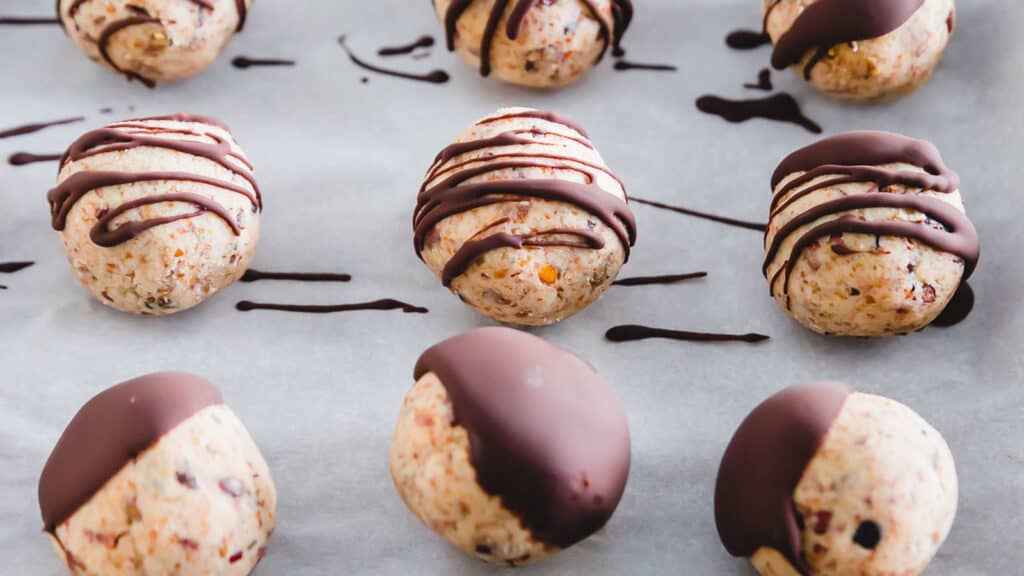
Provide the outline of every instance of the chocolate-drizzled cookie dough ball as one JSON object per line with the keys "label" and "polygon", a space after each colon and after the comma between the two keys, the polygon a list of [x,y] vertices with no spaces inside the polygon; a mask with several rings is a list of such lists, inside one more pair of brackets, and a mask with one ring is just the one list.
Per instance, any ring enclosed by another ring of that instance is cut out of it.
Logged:
{"label": "chocolate-drizzled cookie dough ball", "polygon": [[500,79],[510,83],[539,88],[558,88],[570,84],[581,77],[603,58],[610,46],[617,47],[634,14],[631,0],[562,0],[558,2],[540,2],[530,0],[432,0],[441,21],[445,25],[448,50],[458,51],[467,62],[478,68],[484,77],[493,73]]}
{"label": "chocolate-drizzled cookie dough ball", "polygon": [[522,108],[504,109],[474,124],[437,156],[421,187],[414,218],[415,248],[428,267],[464,302],[499,321],[523,325],[548,325],[577,313],[600,297],[615,279],[635,240],[635,223],[622,182],[607,167],[581,127],[557,114]]}
{"label": "chocolate-drizzled cookie dough ball", "polygon": [[772,177],[773,196],[768,230],[765,239],[766,256],[763,269],[773,297],[791,317],[816,332],[839,335],[880,336],[909,333],[929,325],[940,315],[975,268],[980,254],[978,234],[965,213],[959,190],[959,177],[944,164],[938,150],[930,143],[887,132],[853,132],[826,139],[790,154],[779,166]]}
{"label": "chocolate-drizzled cookie dough ball", "polygon": [[915,576],[923,572],[950,531],[957,509],[958,485],[952,454],[941,435],[917,414],[905,406],[887,398],[854,392],[840,383],[821,383],[788,388],[765,401],[746,418],[729,444],[720,466],[715,497],[716,524],[724,546],[734,556],[749,557],[761,576]]}
{"label": "chocolate-drizzled cookie dough ball", "polygon": [[211,383],[194,375],[178,373],[163,373],[144,376],[115,386],[91,399],[74,417],[52,452],[39,481],[39,501],[46,530],[61,561],[73,576],[199,576],[204,575],[247,576],[262,558],[275,524],[276,492],[268,467],[251,437]]}
{"label": "chocolate-drizzled cookie dough ball", "polygon": [[102,303],[123,311],[147,315],[165,315],[194,306],[240,278],[251,261],[259,234],[260,194],[249,162],[226,126],[211,118],[182,114],[119,122],[87,133],[74,142],[62,157],[57,187],[48,192],[53,227],[60,232],[70,265],[81,283]]}
{"label": "chocolate-drizzled cookie dough ball", "polygon": [[68,34],[89,58],[133,80],[137,80],[150,87],[186,78],[203,70],[213,62],[237,31],[243,27],[252,0],[57,0],[58,18]]}
{"label": "chocolate-drizzled cookie dough ball", "polygon": [[630,442],[626,419],[612,391],[590,365],[565,350],[533,336],[508,328],[482,328],[445,341],[425,351],[415,368],[416,384],[403,401],[389,462],[396,487],[411,511],[425,524],[466,553],[496,564],[518,565],[537,561],[583,540],[606,525],[624,492],[630,464]]}
{"label": "chocolate-drizzled cookie dough ball", "polygon": [[939,62],[955,28],[956,12],[953,0],[763,0],[766,30],[775,45],[771,63],[777,69],[791,68],[819,90],[836,98],[867,102],[897,97],[913,91],[926,82]]}

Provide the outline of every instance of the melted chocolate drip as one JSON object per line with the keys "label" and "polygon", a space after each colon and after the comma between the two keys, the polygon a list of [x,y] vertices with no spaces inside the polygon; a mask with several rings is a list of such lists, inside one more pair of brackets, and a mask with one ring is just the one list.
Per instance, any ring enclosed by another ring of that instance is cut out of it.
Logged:
{"label": "melted chocolate drip", "polygon": [[726,44],[731,48],[738,50],[752,50],[771,43],[771,39],[769,35],[763,32],[757,32],[749,30],[735,30],[726,37]]}
{"label": "melted chocolate drip", "polygon": [[[510,197],[535,197],[574,204],[596,216],[618,235],[628,258],[630,247],[635,241],[635,220],[626,202],[595,184],[594,170],[603,172],[622,184],[606,167],[555,152],[494,153],[485,157],[449,165],[451,161],[462,155],[486,149],[524,145],[556,146],[538,138],[548,136],[570,140],[592,149],[583,129],[571,121],[551,112],[524,110],[482,120],[478,126],[515,118],[531,118],[561,125],[579,134],[581,138],[559,132],[544,131],[540,127],[502,132],[494,137],[450,145],[437,155],[420,189],[414,220],[416,252],[420,254],[433,227],[447,217],[479,207],[510,201]],[[447,287],[485,253],[502,248],[557,246],[599,250],[605,246],[604,238],[593,230],[555,228],[526,234],[498,232],[484,238],[467,241],[446,265],[442,273],[442,282]],[[466,185],[467,180],[503,169],[537,167],[570,170],[583,174],[589,180],[586,184],[550,179],[494,180]],[[511,222],[506,218],[490,224],[480,234]],[[524,138],[527,133],[539,139]]]}
{"label": "melted chocolate drip", "polygon": [[727,550],[734,556],[750,557],[762,546],[775,549],[785,556],[796,570],[805,575],[811,574],[802,554],[802,537],[793,501],[793,495],[807,467],[818,451],[825,437],[852,391],[844,385],[836,383],[820,383],[789,388],[773,396],[757,407],[742,423],[726,449],[719,469],[715,494],[715,518],[720,537]]}
{"label": "melted chocolate drip", "polygon": [[[959,176],[945,165],[938,150],[930,143],[887,132],[853,132],[826,139],[793,153],[782,162],[772,177],[773,189],[778,188],[771,203],[773,217],[802,197],[825,188],[846,183],[869,182],[876,184],[877,190],[870,193],[846,196],[814,206],[795,216],[777,230],[770,244],[766,243],[766,256],[763,266],[764,276],[778,255],[784,241],[799,228],[831,215],[841,215],[812,228],[795,241],[786,260],[769,280],[771,294],[775,295],[777,281],[782,278],[782,293],[788,296],[791,273],[804,249],[827,237],[835,238],[847,233],[902,237],[917,240],[936,249],[954,254],[964,261],[963,283],[972,275],[980,255],[980,242],[974,226],[962,211],[939,199],[929,196],[893,193],[887,191],[890,186],[897,185],[950,194],[959,188]],[[842,213],[866,208],[890,208],[918,211],[930,219],[924,223],[892,220],[870,221]],[[903,163],[921,167],[926,173],[899,170],[880,166]],[[785,178],[800,171],[804,173],[781,187]],[[821,177],[832,175],[836,178],[824,178],[796,192],[797,188]]]}
{"label": "melted chocolate drip", "polygon": [[743,85],[745,88],[765,91],[773,91],[773,85],[771,77],[771,70],[766,68],[761,70],[758,76],[758,82],[755,84],[748,83]]}
{"label": "melted chocolate drip", "polygon": [[670,205],[654,201],[633,197],[631,202],[650,206],[716,222],[732,226],[763,232],[767,230],[767,225],[761,223],[739,220],[698,211],[683,207]]}
{"label": "melted chocolate drip", "polygon": [[427,350],[418,361],[413,375],[417,380],[433,372],[447,391],[453,410],[453,424],[468,431],[469,455],[479,486],[488,494],[499,497],[504,507],[514,513],[537,541],[561,548],[569,547],[599,530],[612,515],[624,491],[630,465],[630,442],[627,421],[613,392],[589,364],[561,348],[523,332],[507,328],[483,328],[449,339]]}
{"label": "melted chocolate drip", "polygon": [[951,301],[939,316],[931,324],[938,327],[950,327],[958,324],[965,320],[973,310],[975,303],[975,294],[971,286],[967,283],[963,283],[954,295]]}
{"label": "melted chocolate drip", "polygon": [[677,66],[665,64],[641,63],[637,63],[624,60],[618,60],[614,65],[614,69],[618,71],[638,70],[659,71],[677,71]]}
{"label": "melted chocolate drip", "polygon": [[30,26],[39,25],[59,25],[60,23],[58,19],[54,18],[32,17],[0,17],[0,25]]}
{"label": "melted chocolate drip", "polygon": [[34,133],[45,129],[49,127],[64,125],[85,121],[84,117],[71,118],[47,122],[28,124],[0,131],[0,139],[2,139]]}
{"label": "melted chocolate drip", "polygon": [[379,311],[400,310],[405,313],[427,314],[429,309],[391,299],[383,299],[369,302],[337,305],[299,305],[264,303],[259,303],[248,301],[241,301],[236,304],[236,309],[245,312],[256,310],[263,310],[320,314],[360,311]]}
{"label": "melted chocolate drip", "polygon": [[637,325],[624,325],[611,328],[606,333],[606,338],[610,341],[618,343],[636,341],[655,338],[697,342],[734,342],[757,343],[769,340],[769,336],[754,333],[742,334],[726,334],[697,332],[663,329]]}
{"label": "melted chocolate drip", "polygon": [[50,154],[42,155],[23,152],[18,152],[10,155],[8,159],[8,163],[13,166],[20,166],[35,163],[44,162],[57,161],[61,158],[62,154]]}
{"label": "melted chocolate drip", "polygon": [[353,278],[348,274],[326,273],[303,273],[281,272],[272,272],[262,271],[250,268],[245,272],[240,281],[245,283],[249,283],[264,280],[277,280],[311,282],[349,282]]}
{"label": "melted chocolate drip", "polygon": [[789,30],[779,38],[772,55],[772,66],[780,70],[799,63],[810,50],[816,51],[804,67],[804,76],[809,80],[814,66],[824,58],[834,45],[876,38],[892,32],[904,24],[923,4],[925,0],[860,0],[856,3],[845,0],[820,0],[805,7]]}
{"label": "melted chocolate drip", "polygon": [[411,54],[421,48],[429,48],[434,46],[435,42],[434,38],[428,35],[424,35],[409,44],[391,47],[382,47],[377,51],[378,56],[385,57]]}
{"label": "melted chocolate drip", "polygon": [[349,57],[351,61],[362,69],[384,75],[424,82],[436,84],[446,83],[450,80],[450,76],[442,70],[436,70],[426,74],[415,74],[387,69],[376,66],[362,60],[353,53],[348,46],[346,40],[346,36],[343,35],[337,40]]}
{"label": "melted chocolate drip", "polygon": [[297,65],[294,60],[282,59],[258,59],[241,56],[237,56],[232,60],[232,64],[235,68],[242,69],[247,69],[254,66],[261,67],[289,67]]}
{"label": "melted chocolate drip", "polygon": [[817,134],[822,133],[822,128],[802,113],[799,103],[790,95],[786,93],[780,93],[763,99],[737,100],[730,100],[714,96],[703,96],[697,100],[697,108],[705,113],[719,116],[732,123],[740,123],[756,118],[760,118],[791,123],[801,126],[810,132]]}
{"label": "melted chocolate drip", "polygon": [[[97,155],[124,151],[142,147],[158,147],[188,154],[215,162],[247,181],[252,187],[253,191],[232,182],[188,172],[134,172],[80,171],[69,176],[47,194],[51,209],[52,225],[55,230],[63,230],[70,211],[80,199],[91,191],[108,186],[157,181],[188,181],[215,187],[245,196],[251,201],[255,212],[262,208],[261,194],[251,173],[251,165],[238,153],[234,152],[226,139],[197,127],[180,128],[154,126],[146,121],[173,121],[213,125],[227,130],[226,126],[218,121],[200,116],[179,114],[124,121],[84,134],[70,146],[61,159],[61,166]],[[219,216],[237,236],[241,231],[239,225],[225,207],[211,198],[193,193],[181,192],[139,198],[103,212],[90,232],[90,238],[99,246],[109,247],[123,243],[154,227],[199,216],[208,212]],[[196,211],[174,216],[124,223],[114,230],[109,229],[114,219],[130,210],[164,202],[177,202],[195,205]],[[212,142],[161,137],[169,135],[209,138]]]}
{"label": "melted chocolate drip", "polygon": [[15,262],[0,262],[0,273],[15,273],[32,266],[35,262],[27,261],[17,261]]}
{"label": "melted chocolate drip", "polygon": [[[506,37],[512,40],[516,40],[524,27],[527,14],[537,4],[537,0],[495,0],[484,32],[480,51],[480,74],[487,77],[491,71],[491,47],[498,30],[500,22],[510,4],[512,4],[505,30]],[[601,36],[606,43],[598,58],[600,62],[609,46],[619,53],[622,38],[632,19],[634,11],[631,0],[612,0],[612,13],[610,21],[604,17],[593,0],[581,0],[588,8],[601,27]],[[444,16],[447,49],[452,52],[455,48],[456,28],[458,21],[474,0],[453,0]]]}
{"label": "melted chocolate drip", "polygon": [[708,272],[695,272],[697,273],[675,274],[667,275],[645,276],[625,278],[613,282],[613,286],[621,286],[628,287],[667,284],[673,284],[691,280],[707,278]]}
{"label": "melted chocolate drip", "polygon": [[224,403],[220,392],[206,380],[196,376],[178,373],[161,373],[141,377],[118,385],[101,393],[88,402],[71,421],[52,452],[40,478],[39,499],[45,530],[51,533],[91,499],[114,475],[184,421],[206,408]]}

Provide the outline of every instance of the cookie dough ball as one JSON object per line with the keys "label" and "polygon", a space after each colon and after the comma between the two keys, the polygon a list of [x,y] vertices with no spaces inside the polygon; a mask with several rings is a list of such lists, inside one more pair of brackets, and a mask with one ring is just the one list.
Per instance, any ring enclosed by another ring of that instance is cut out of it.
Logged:
{"label": "cookie dough ball", "polygon": [[482,328],[445,341],[425,351],[415,369],[416,384],[404,400],[391,450],[390,465],[395,485],[408,507],[423,523],[468,554],[496,564],[517,565],[538,561],[586,538],[605,526],[623,495],[630,464],[630,440],[625,416],[612,391],[588,363],[561,348],[511,328]]}
{"label": "cookie dough ball", "polygon": [[187,78],[203,70],[213,62],[237,31],[243,27],[252,0],[57,0],[58,18],[68,34],[89,58],[133,80],[137,80],[150,87]]}
{"label": "cookie dough ball", "polygon": [[211,118],[180,114],[119,122],[87,133],[73,143],[62,158],[57,187],[48,192],[54,230],[59,230],[68,259],[77,278],[100,302],[123,311],[146,315],[166,315],[194,306],[239,279],[251,261],[258,238],[261,197],[249,162],[226,126]]}
{"label": "cookie dough ball", "polygon": [[427,266],[464,302],[498,321],[522,325],[549,325],[577,313],[599,298],[615,279],[635,240],[635,219],[627,204],[624,185],[607,167],[581,127],[557,114],[522,108],[503,109],[471,126],[450,146],[440,152],[421,186],[414,218],[415,249]]}
{"label": "cookie dough ball", "polygon": [[818,333],[857,336],[883,336],[913,332],[931,324],[948,305],[975,268],[980,254],[978,234],[965,214],[957,174],[945,166],[937,149],[930,143],[887,132],[853,132],[826,139],[795,152],[780,163],[771,181],[774,192],[765,243],[766,255],[763,268],[772,295],[787,314]]}
{"label": "cookie dough ball", "polygon": [[957,510],[958,484],[952,455],[942,436],[916,413],[900,403],[882,397],[854,392],[840,383],[820,383],[789,388],[765,401],[746,418],[727,448],[718,476],[715,498],[716,523],[724,546],[735,556],[749,557],[761,576],[880,576],[921,574],[948,535]]}
{"label": "cookie dough ball", "polygon": [[913,91],[926,82],[939,62],[955,28],[956,12],[953,0],[862,0],[855,2],[844,0],[763,0],[766,30],[775,45],[772,61],[773,66],[780,70],[790,67],[818,89],[835,98],[867,102],[895,98]]}
{"label": "cookie dough ball", "polygon": [[243,576],[249,574],[262,558],[275,524],[276,492],[268,467],[246,429],[223,401],[220,392],[206,380],[186,373],[158,373],[134,379],[109,389],[90,400],[75,416],[52,452],[39,481],[39,501],[46,531],[69,574],[84,576]]}
{"label": "cookie dough ball", "polygon": [[531,0],[432,0],[441,21],[445,26],[448,50],[457,50],[468,63],[479,68],[482,75],[487,77],[493,71],[497,77],[509,83],[538,88],[560,88],[577,80],[601,60],[610,45],[617,47],[634,14],[631,0],[564,0],[557,2],[539,2]]}

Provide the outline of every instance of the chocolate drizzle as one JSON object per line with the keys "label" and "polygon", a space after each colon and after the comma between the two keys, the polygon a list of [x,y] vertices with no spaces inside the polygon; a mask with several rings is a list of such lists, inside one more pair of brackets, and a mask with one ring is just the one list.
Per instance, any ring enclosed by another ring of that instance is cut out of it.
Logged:
{"label": "chocolate drizzle", "polygon": [[[262,208],[261,195],[248,162],[224,137],[202,128],[202,123],[228,130],[221,122],[201,116],[180,114],[124,121],[86,133],[73,143],[61,158],[61,167],[97,155],[122,152],[142,147],[163,148],[207,159],[227,169],[247,182],[253,190],[232,182],[189,172],[158,171],[150,172],[80,171],[68,176],[46,195],[50,204],[53,229],[64,230],[70,211],[80,199],[90,192],[103,187],[157,181],[173,181],[192,182],[225,190],[244,196],[251,201],[254,213]],[[224,206],[212,198],[191,192],[179,192],[139,198],[103,212],[90,232],[91,239],[99,246],[110,247],[123,243],[154,227],[211,213],[221,218],[237,236],[241,233],[240,225]],[[136,208],[165,202],[175,202],[195,205],[196,211],[174,216],[122,223],[117,229],[109,228],[116,217]],[[189,123],[188,127],[172,127],[153,125],[152,121],[169,121]],[[174,136],[186,136],[211,141],[190,140]]]}
{"label": "chocolate drizzle", "polygon": [[346,36],[342,35],[338,39],[339,44],[347,54],[352,62],[362,69],[384,75],[417,81],[438,84],[447,83],[450,79],[448,73],[442,70],[436,70],[426,74],[416,74],[392,70],[373,65],[361,59],[355,55],[347,45]]}
{"label": "chocolate drizzle", "polygon": [[34,123],[20,126],[0,131],[0,139],[2,139],[34,133],[45,129],[49,127],[64,125],[84,121],[85,117],[75,117],[66,119],[40,123]]}
{"label": "chocolate drizzle", "polygon": [[755,333],[741,334],[725,334],[684,331],[655,328],[639,325],[621,325],[609,329],[606,333],[606,338],[610,341],[618,343],[636,341],[656,338],[696,342],[734,342],[757,343],[769,340],[769,336]]}
{"label": "chocolate drizzle", "polygon": [[289,67],[297,65],[295,61],[287,59],[259,59],[242,56],[238,56],[232,59],[232,65],[238,69],[247,69],[251,67]]}
{"label": "chocolate drizzle", "polygon": [[526,333],[507,328],[483,328],[449,339],[427,350],[418,361],[413,375],[417,380],[432,372],[446,389],[453,408],[454,424],[467,430],[469,441],[469,456],[479,485],[485,492],[501,498],[503,506],[518,517],[536,540],[562,549],[572,545],[601,529],[612,515],[624,491],[630,465],[630,439],[626,420],[612,391],[590,365],[565,350]]}
{"label": "chocolate drizzle", "polygon": [[39,481],[39,500],[45,530],[51,533],[91,499],[113,476],[184,421],[206,408],[224,403],[220,392],[206,380],[196,376],[179,373],[158,373],[136,378],[108,389],[90,400],[73,418],[48,459]]}
{"label": "chocolate drizzle", "polygon": [[428,309],[392,299],[383,299],[369,302],[335,305],[302,305],[259,303],[248,301],[241,301],[236,304],[236,309],[245,312],[257,310],[265,310],[304,313],[321,314],[360,311],[377,311],[400,310],[405,313],[427,314]]}
{"label": "chocolate drizzle", "polygon": [[[0,273],[9,274],[15,273],[34,265],[34,262],[26,261],[17,261],[13,262],[0,262]],[[8,286],[0,285],[0,290],[6,290]]]}
{"label": "chocolate drizzle", "polygon": [[245,272],[240,281],[245,283],[249,283],[264,280],[276,280],[310,282],[349,282],[353,278],[348,274],[326,273],[303,273],[281,272],[270,272],[257,270],[250,268]]}
{"label": "chocolate drizzle", "polygon": [[951,301],[943,311],[932,323],[933,326],[942,327],[950,327],[958,324],[966,319],[974,308],[975,302],[975,294],[971,286],[967,283],[963,283],[954,295]]}
{"label": "chocolate drizzle", "polygon": [[642,286],[664,284],[673,284],[691,280],[707,278],[708,272],[696,272],[694,273],[646,276],[623,278],[615,281],[612,285],[627,287]]}
{"label": "chocolate drizzle", "polygon": [[760,70],[757,83],[750,83],[744,84],[745,88],[756,90],[769,91],[773,90],[773,85],[771,77],[771,70],[767,68]]}
{"label": "chocolate drizzle", "polygon": [[737,50],[752,50],[771,43],[773,41],[767,31],[768,20],[775,9],[779,4],[781,0],[775,0],[766,8],[762,23],[762,28],[760,32],[756,32],[751,30],[736,30],[730,33],[726,39],[726,44],[731,48]]}
{"label": "chocolate drizzle", "polygon": [[810,50],[815,51],[804,67],[804,77],[809,80],[812,70],[828,53],[833,46],[846,43],[876,38],[892,32],[904,24],[923,4],[925,0],[860,0],[856,2],[845,0],[820,0],[805,7],[787,32],[778,39],[772,55],[772,66],[780,70],[799,63]]}
{"label": "chocolate drizzle", "polygon": [[650,206],[716,222],[732,226],[763,232],[767,230],[766,224],[735,219],[698,211],[683,207],[670,205],[659,202],[633,197],[631,202]]}
{"label": "chocolate drizzle", "polygon": [[[123,69],[115,63],[109,54],[109,43],[114,34],[129,27],[150,24],[164,25],[161,20],[152,16],[144,7],[133,5],[125,6],[133,14],[124,18],[110,20],[106,27],[101,31],[96,40],[97,47],[101,56],[110,66],[130,80],[137,80],[144,85],[150,88],[155,87],[156,82],[133,71],[128,71]],[[94,0],[70,0],[67,10],[62,13],[62,4],[68,0],[56,0],[57,22],[65,27],[65,17],[77,26],[75,19],[82,6]],[[239,19],[236,32],[240,32],[244,27],[247,17],[248,9],[247,0],[234,0]],[[186,0],[198,6],[202,10],[215,11],[215,0]]]}
{"label": "chocolate drizzle", "polygon": [[820,383],[789,388],[771,397],[756,408],[742,423],[726,449],[719,469],[715,493],[715,518],[720,537],[728,552],[734,556],[749,557],[762,547],[778,550],[803,575],[810,575],[802,550],[801,522],[794,509],[793,496],[805,471],[852,391],[847,386],[836,383]]}
{"label": "chocolate drizzle", "polygon": [[434,46],[435,42],[434,38],[428,35],[424,35],[411,43],[399,46],[389,47],[382,47],[377,52],[378,56],[385,57],[411,54],[417,50],[423,48],[429,48]]}
{"label": "chocolate drizzle", "polygon": [[41,25],[58,25],[61,23],[55,18],[31,17],[0,17],[0,25],[30,26]]}
{"label": "chocolate drizzle", "polygon": [[[555,113],[532,110],[522,110],[484,119],[477,125],[486,125],[510,119],[530,118],[564,126],[580,136],[545,130],[538,126],[527,129],[505,131],[493,137],[453,144],[441,151],[430,168],[420,189],[414,219],[414,245],[418,254],[422,253],[428,235],[435,225],[450,216],[480,207],[513,201],[517,198],[537,198],[573,204],[592,214],[611,228],[619,238],[628,258],[630,247],[635,241],[635,219],[626,202],[596,184],[596,172],[602,172],[621,184],[607,167],[558,152],[558,144],[542,139],[551,137],[593,148],[582,128]],[[466,242],[445,266],[442,275],[443,285],[448,286],[484,254],[502,248],[557,246],[599,250],[605,246],[604,236],[592,230],[554,228],[522,234],[500,231],[479,239],[475,237]],[[465,184],[469,180],[501,169],[545,168],[574,171],[585,176],[588,183],[551,179],[494,180]],[[489,155],[459,163],[454,161],[460,156],[479,151],[520,145],[551,146],[552,152],[503,152],[497,149]],[[511,222],[508,217],[492,223],[477,235],[494,230]]]}
{"label": "chocolate drizzle", "polygon": [[618,71],[638,70],[659,71],[669,71],[674,72],[678,69],[675,65],[646,63],[637,63],[619,59],[614,65],[614,69]]}
{"label": "chocolate drizzle", "polygon": [[43,155],[24,152],[18,152],[10,155],[8,159],[8,163],[13,166],[21,166],[35,163],[44,162],[57,161],[61,158],[62,154],[49,154]]}
{"label": "chocolate drizzle", "polygon": [[[816,191],[844,184],[866,182],[875,184],[876,188],[865,194],[848,195],[812,207],[794,216],[776,231],[769,244],[766,233],[766,256],[762,269],[767,279],[769,269],[777,258],[784,241],[799,229],[829,216],[836,216],[809,229],[795,241],[786,260],[769,279],[770,292],[775,296],[777,283],[781,280],[781,293],[788,297],[790,275],[804,249],[827,237],[835,238],[847,233],[910,238],[936,249],[956,255],[964,261],[963,283],[973,274],[980,254],[979,238],[973,225],[962,211],[940,199],[919,194],[901,194],[888,191],[890,186],[900,186],[947,194],[959,189],[959,176],[945,165],[938,150],[930,143],[887,132],[853,132],[829,138],[795,152],[782,161],[772,177],[772,186],[775,191],[772,202],[773,218],[798,200]],[[896,220],[870,221],[845,212],[871,208],[888,208],[918,211],[929,219],[920,223]],[[899,163],[917,166],[926,172],[919,172],[883,167]],[[797,173],[801,174],[783,185],[784,178]]]}
{"label": "chocolate drizzle", "polygon": [[[495,0],[484,32],[480,50],[480,74],[487,77],[491,71],[491,49],[501,21],[509,7],[510,9],[504,32],[509,40],[516,40],[524,27],[527,15],[537,4],[537,0]],[[609,46],[619,52],[622,38],[632,19],[634,10],[631,0],[612,0],[611,19],[606,18],[598,8],[594,0],[581,0],[588,8],[601,27],[601,36],[606,43],[598,58],[598,62],[602,59]],[[449,51],[454,51],[458,20],[475,0],[452,0],[444,16],[446,43]]]}
{"label": "chocolate drizzle", "polygon": [[698,109],[705,113],[719,116],[732,123],[740,123],[756,118],[760,118],[790,123],[798,125],[813,133],[818,134],[822,132],[821,126],[804,115],[798,102],[790,94],[780,93],[775,95],[761,99],[731,100],[715,96],[704,96],[698,99],[696,103]]}

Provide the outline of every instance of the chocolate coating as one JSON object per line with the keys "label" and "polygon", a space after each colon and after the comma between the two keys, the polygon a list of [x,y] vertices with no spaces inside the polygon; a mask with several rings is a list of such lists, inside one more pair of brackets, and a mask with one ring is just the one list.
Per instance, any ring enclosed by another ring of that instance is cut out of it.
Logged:
{"label": "chocolate coating", "polygon": [[110,388],[91,399],[76,415],[65,430],[46,463],[40,479],[38,496],[45,529],[51,532],[91,499],[113,476],[181,423],[205,408],[224,403],[220,391],[204,378],[182,373],[156,373],[133,379]]}
{"label": "chocolate coating", "polygon": [[624,491],[630,464],[630,442],[627,421],[613,392],[590,365],[567,351],[529,334],[512,329],[491,327],[478,329],[447,340],[427,350],[418,361],[414,373],[416,380],[428,373],[435,373],[447,391],[454,410],[454,423],[468,431],[471,461],[479,484],[486,493],[500,497],[504,506],[517,515],[536,540],[562,548],[578,543],[602,527],[612,515]]}
{"label": "chocolate coating", "polygon": [[923,0],[820,0],[804,9],[788,31],[779,38],[772,55],[772,65],[777,69],[784,69],[799,62],[809,50],[817,50],[805,67],[804,75],[808,80],[814,67],[834,45],[880,37],[899,28],[924,4]]}
{"label": "chocolate coating", "polygon": [[715,518],[720,537],[729,554],[750,558],[759,548],[769,547],[782,553],[801,574],[809,574],[802,552],[802,538],[793,502],[793,496],[804,472],[818,450],[852,390],[843,384],[826,382],[792,387],[771,397],[756,408],[742,423],[729,444],[721,462],[715,490]]}

